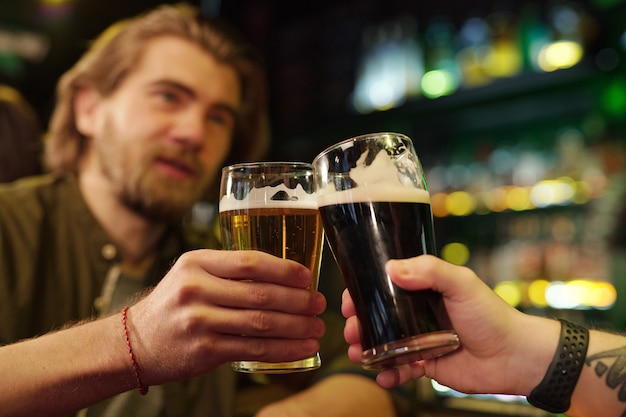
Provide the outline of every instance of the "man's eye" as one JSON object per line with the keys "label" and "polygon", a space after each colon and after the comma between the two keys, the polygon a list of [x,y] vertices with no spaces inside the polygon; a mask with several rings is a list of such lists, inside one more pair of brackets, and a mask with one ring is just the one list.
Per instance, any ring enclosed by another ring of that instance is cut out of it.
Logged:
{"label": "man's eye", "polygon": [[234,120],[233,116],[229,113],[223,112],[217,112],[208,115],[207,120],[211,123],[227,126],[233,125],[234,121]]}
{"label": "man's eye", "polygon": [[168,91],[164,91],[160,93],[160,95],[163,99],[165,101],[169,103],[173,103],[177,101],[177,97],[175,93]]}
{"label": "man's eye", "polygon": [[208,120],[211,122],[219,124],[223,124],[227,122],[226,121],[225,118],[221,115],[217,114],[213,114],[208,117]]}

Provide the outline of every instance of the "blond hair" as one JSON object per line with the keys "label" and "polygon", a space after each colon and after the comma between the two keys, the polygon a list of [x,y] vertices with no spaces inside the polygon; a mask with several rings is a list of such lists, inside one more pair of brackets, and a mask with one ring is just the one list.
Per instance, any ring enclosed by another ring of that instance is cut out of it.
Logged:
{"label": "blond hair", "polygon": [[224,163],[230,163],[256,160],[265,153],[269,140],[269,127],[267,109],[267,89],[265,75],[256,52],[222,21],[202,17],[196,8],[183,4],[161,6],[143,15],[115,23],[101,34],[77,63],[62,76],[57,86],[56,106],[52,114],[45,142],[44,161],[50,170],[57,173],[76,172],[79,160],[86,146],[86,139],[77,129],[74,111],[74,100],[77,92],[84,88],[93,88],[105,97],[112,94],[126,76],[131,72],[147,41],[163,35],[173,35],[196,44],[220,62],[231,66],[239,76],[242,88],[242,108],[236,123],[231,151]]}

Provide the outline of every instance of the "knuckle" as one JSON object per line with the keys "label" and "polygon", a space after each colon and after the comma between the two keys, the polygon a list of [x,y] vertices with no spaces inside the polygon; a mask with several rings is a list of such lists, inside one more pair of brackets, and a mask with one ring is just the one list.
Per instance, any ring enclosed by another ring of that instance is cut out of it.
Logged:
{"label": "knuckle", "polygon": [[[312,314],[321,313],[319,303],[319,297],[317,292],[310,291],[306,291],[304,298],[301,305],[308,307],[306,312]],[[322,307],[325,307],[325,302],[324,304]]]}
{"label": "knuckle", "polygon": [[254,270],[254,269],[258,262],[255,255],[254,251],[248,251],[245,250],[241,251],[237,251],[234,256],[234,260],[239,270],[248,272]]}
{"label": "knuckle", "polygon": [[429,275],[434,273],[437,271],[438,267],[438,263],[436,258],[432,256],[427,255],[419,258],[420,262],[421,260],[420,269],[421,273],[425,275]]}
{"label": "knuckle", "polygon": [[197,267],[198,261],[198,255],[194,252],[185,252],[180,255],[176,260],[171,269],[169,273],[174,275],[181,276],[186,276]]}
{"label": "knuckle", "polygon": [[190,252],[185,252],[183,253],[178,257],[177,264],[184,267],[190,265],[195,257],[196,257],[196,253],[193,251],[188,251]]}
{"label": "knuckle", "polygon": [[252,283],[248,286],[250,286],[250,290],[249,294],[255,307],[260,308],[264,308],[268,306],[271,302],[271,298],[266,286],[256,283]]}
{"label": "knuckle", "polygon": [[183,334],[197,334],[203,329],[204,325],[204,318],[200,315],[189,309],[187,309],[180,313],[180,320],[179,327]]}
{"label": "knuckle", "polygon": [[267,343],[261,340],[253,340],[255,341],[251,341],[249,347],[249,351],[250,355],[254,358],[262,358],[266,356],[268,352],[268,348]]}
{"label": "knuckle", "polygon": [[272,318],[271,314],[265,311],[257,311],[252,314],[250,320],[250,324],[255,333],[261,335],[269,333],[273,329],[275,325],[274,321]]}

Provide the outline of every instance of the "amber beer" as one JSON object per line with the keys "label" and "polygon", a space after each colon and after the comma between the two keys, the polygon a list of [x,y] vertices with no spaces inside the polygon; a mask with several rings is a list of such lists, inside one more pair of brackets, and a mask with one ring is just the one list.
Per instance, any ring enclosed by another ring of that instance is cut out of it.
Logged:
{"label": "amber beer", "polygon": [[[323,240],[322,227],[319,214],[317,208],[306,208],[297,207],[277,207],[227,210],[220,213],[220,226],[222,233],[223,247],[233,250],[258,250],[269,253],[275,256],[296,261],[308,267],[313,273],[314,277],[318,278],[321,261],[321,253]],[[317,288],[317,282],[312,285]]]}
{"label": "amber beer", "polygon": [[[223,248],[229,250],[259,250],[281,258],[293,260],[305,265],[313,272],[314,281],[310,288],[317,291],[324,235],[315,197],[312,166],[306,163],[292,162],[261,162],[255,163],[232,165],[223,169],[220,191],[220,228]],[[239,372],[256,373],[287,373],[313,370],[321,367],[321,359],[318,353],[313,356],[299,361],[272,363],[253,361],[237,361],[232,363],[232,368]]]}
{"label": "amber beer", "polygon": [[[369,367],[382,367],[389,358],[393,364],[393,355],[369,362],[367,358],[382,346],[402,345],[413,336],[452,328],[445,312],[440,294],[429,290],[414,292],[405,291],[391,282],[385,271],[385,264],[390,259],[408,258],[424,254],[435,254],[431,208],[428,192],[415,189],[401,190],[396,194],[390,189],[380,189],[378,196],[369,189],[367,198],[360,198],[364,188],[354,189],[319,198],[319,208],[328,241],[355,304],[361,325],[361,338],[364,355],[364,366]],[[412,361],[441,355],[441,350],[448,351],[449,347],[446,342],[442,348],[434,335],[433,346],[429,346],[428,341],[421,341],[421,348],[406,360]],[[449,333],[444,331],[441,335],[444,339],[449,339]],[[456,343],[456,338],[451,338],[452,343]]]}

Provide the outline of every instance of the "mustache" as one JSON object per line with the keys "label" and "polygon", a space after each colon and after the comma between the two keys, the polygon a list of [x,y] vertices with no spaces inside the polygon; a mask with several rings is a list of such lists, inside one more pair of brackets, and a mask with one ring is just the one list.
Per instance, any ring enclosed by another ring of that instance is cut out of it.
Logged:
{"label": "mustache", "polygon": [[160,149],[155,151],[151,158],[151,159],[167,163],[174,166],[179,169],[186,171],[195,176],[203,174],[204,167],[195,153],[191,151],[182,149]]}

